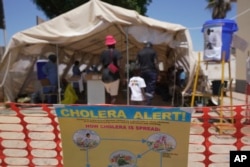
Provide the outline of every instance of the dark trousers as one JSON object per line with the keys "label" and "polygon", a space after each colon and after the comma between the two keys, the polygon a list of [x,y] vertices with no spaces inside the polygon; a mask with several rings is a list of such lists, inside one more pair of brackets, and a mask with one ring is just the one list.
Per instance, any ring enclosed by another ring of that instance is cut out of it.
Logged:
{"label": "dark trousers", "polygon": [[147,105],[151,105],[154,93],[155,93],[156,86],[157,76],[157,72],[152,70],[153,71],[145,71],[141,72],[141,76],[144,80],[146,84],[145,92],[146,94]]}
{"label": "dark trousers", "polygon": [[57,87],[52,85],[50,86],[48,86],[43,88],[43,92],[46,96],[45,95],[46,101],[46,102],[50,104],[56,104],[57,102],[57,94],[56,96],[57,92]]}

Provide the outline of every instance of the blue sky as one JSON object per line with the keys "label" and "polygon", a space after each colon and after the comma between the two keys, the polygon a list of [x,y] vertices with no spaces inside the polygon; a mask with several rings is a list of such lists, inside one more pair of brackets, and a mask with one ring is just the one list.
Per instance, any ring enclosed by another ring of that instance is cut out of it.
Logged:
{"label": "blue sky", "polygon": [[[205,9],[206,5],[206,0],[151,0],[153,1],[148,8],[147,16],[160,20],[173,23],[180,24],[188,28],[190,32],[194,48],[194,50],[199,51],[203,50],[203,36],[201,32],[201,28],[205,21],[211,19],[211,13],[209,10]],[[38,10],[31,0],[3,0],[4,9],[6,24],[6,38],[4,38],[4,34],[1,30],[0,37],[0,45],[4,47],[5,43],[4,40],[8,44],[10,38],[16,33],[23,30],[27,29],[36,25],[36,15],[44,19],[47,19],[43,12]],[[236,4],[232,4],[232,11],[228,13],[227,18],[230,19],[236,15]]]}

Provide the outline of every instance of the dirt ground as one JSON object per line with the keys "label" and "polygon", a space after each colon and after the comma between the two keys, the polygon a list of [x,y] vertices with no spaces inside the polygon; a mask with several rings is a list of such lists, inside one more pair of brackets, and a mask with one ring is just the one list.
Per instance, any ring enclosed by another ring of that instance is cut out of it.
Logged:
{"label": "dirt ground", "polygon": [[[152,106],[172,106],[172,104],[175,104],[173,103],[172,102],[172,98],[166,99],[164,99],[161,95],[157,94],[156,93],[152,101]],[[127,99],[127,91],[125,90],[120,90],[118,95],[116,104],[121,105],[127,105],[127,104],[131,105],[130,99],[131,98]],[[87,97],[86,93],[84,93],[78,97],[80,97],[80,98],[77,103],[83,104],[87,104]],[[178,102],[181,103],[180,101]],[[182,99],[178,99],[180,100]]]}

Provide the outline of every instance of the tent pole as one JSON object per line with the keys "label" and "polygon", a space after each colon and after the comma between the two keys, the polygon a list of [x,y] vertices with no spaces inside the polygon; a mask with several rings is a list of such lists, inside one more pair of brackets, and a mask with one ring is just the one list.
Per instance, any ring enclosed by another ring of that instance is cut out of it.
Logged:
{"label": "tent pole", "polygon": [[174,54],[174,66],[175,64],[174,73],[174,88],[172,93],[173,93],[171,104],[173,107],[175,104],[175,99],[176,85],[176,67],[177,59],[176,61],[177,57],[175,51]]}
{"label": "tent pole", "polygon": [[[126,37],[126,57],[127,59],[125,68],[126,66],[127,68],[126,70],[127,74],[126,78],[127,76],[126,80],[129,81],[129,48],[128,33],[128,28],[127,26]],[[129,87],[127,82],[127,105],[129,105]]]}
{"label": "tent pole", "polygon": [[57,62],[57,72],[58,74],[57,75],[58,79],[57,77],[58,81],[58,103],[61,104],[61,91],[60,82],[60,78],[59,74],[60,76],[59,71],[59,51],[58,44],[56,44],[56,48]]}
{"label": "tent pole", "polygon": [[[2,57],[4,55],[7,45],[7,39],[6,41],[7,38],[6,37],[7,35],[5,27],[3,30],[3,35],[4,39],[3,37],[4,42],[4,46],[3,55],[2,55],[1,54],[0,60],[1,62]],[[0,88],[2,84],[3,101],[4,102],[5,102],[7,98],[6,95],[4,85],[5,79],[4,78],[1,84],[0,83]]]}

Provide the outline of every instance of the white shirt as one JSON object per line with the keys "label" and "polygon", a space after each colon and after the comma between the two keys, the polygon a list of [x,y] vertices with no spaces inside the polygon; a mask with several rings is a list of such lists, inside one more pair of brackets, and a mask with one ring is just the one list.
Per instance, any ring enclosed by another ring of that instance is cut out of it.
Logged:
{"label": "white shirt", "polygon": [[129,85],[128,86],[130,87],[131,93],[131,100],[134,101],[143,101],[144,99],[141,88],[145,88],[146,86],[144,79],[138,76],[136,76],[132,77],[129,81]]}

